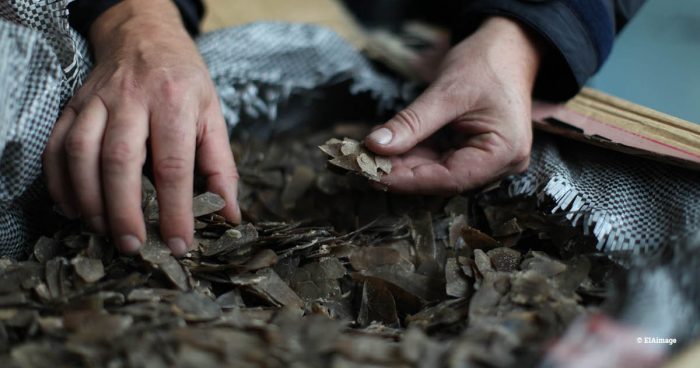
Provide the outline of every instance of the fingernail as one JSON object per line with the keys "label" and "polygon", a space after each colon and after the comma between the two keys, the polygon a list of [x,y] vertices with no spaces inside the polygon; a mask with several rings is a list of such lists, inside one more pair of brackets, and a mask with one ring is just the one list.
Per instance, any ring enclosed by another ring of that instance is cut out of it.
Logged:
{"label": "fingernail", "polygon": [[187,246],[184,240],[180,238],[171,238],[168,242],[168,246],[171,250],[172,253],[177,256],[182,256],[186,254],[187,252]]}
{"label": "fingernail", "polygon": [[125,235],[120,237],[119,241],[120,249],[125,253],[130,254],[135,253],[139,250],[141,246],[141,242],[136,236],[130,235]]}
{"label": "fingernail", "polygon": [[381,128],[371,133],[368,137],[368,139],[372,140],[379,144],[384,145],[390,143],[393,137],[393,133],[389,129],[385,128]]}
{"label": "fingernail", "polygon": [[106,231],[106,224],[103,216],[95,216],[88,219],[87,218],[87,223],[88,225],[92,230],[101,234],[104,234]]}

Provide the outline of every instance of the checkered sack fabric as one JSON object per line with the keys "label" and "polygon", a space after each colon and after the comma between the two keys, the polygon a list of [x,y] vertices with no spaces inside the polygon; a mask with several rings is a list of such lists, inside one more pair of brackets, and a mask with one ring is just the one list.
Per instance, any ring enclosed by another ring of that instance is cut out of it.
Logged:
{"label": "checkered sack fabric", "polygon": [[672,241],[687,237],[700,230],[700,173],[579,143],[558,140],[550,136],[538,135],[535,140],[530,167],[526,173],[512,178],[506,182],[510,196],[537,196],[544,207],[549,207],[552,213],[563,215],[573,226],[579,226],[584,234],[596,237],[598,249],[612,254],[627,255],[631,252],[651,252]]}
{"label": "checkered sack fabric", "polygon": [[[41,182],[37,180],[41,172],[40,155],[60,111],[61,102],[67,100],[84,77],[88,64],[85,58],[85,45],[68,26],[66,21],[67,13],[65,6],[57,2],[17,1],[1,1],[0,6],[0,174],[0,254],[19,255],[29,233],[27,206],[43,192]],[[78,69],[78,65],[86,66]]]}
{"label": "checkered sack fabric", "polygon": [[[0,122],[0,255],[22,257],[36,221],[30,213],[41,197],[47,197],[41,178],[41,155],[60,111],[84,80],[91,67],[87,44],[68,24],[67,0],[0,0]],[[397,82],[375,72],[367,61],[339,36],[324,28],[304,24],[259,23],[211,33],[200,37],[197,41],[221,97],[224,116],[231,129],[243,118],[255,121],[276,121],[279,106],[292,97],[317,88],[349,81],[350,93],[370,95],[380,108],[394,105],[401,92]]]}

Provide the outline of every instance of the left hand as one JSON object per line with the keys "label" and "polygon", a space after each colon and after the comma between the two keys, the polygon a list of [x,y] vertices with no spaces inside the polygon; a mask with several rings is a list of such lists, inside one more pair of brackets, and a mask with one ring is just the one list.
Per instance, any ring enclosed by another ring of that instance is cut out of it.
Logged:
{"label": "left hand", "polygon": [[[528,165],[532,139],[531,122],[531,94],[541,57],[541,52],[538,42],[516,22],[507,18],[493,17],[486,20],[474,34],[453,48],[447,55],[436,80],[409,106],[386,123],[375,128],[365,141],[368,148],[378,154],[392,156],[393,172],[383,177],[382,182],[390,191],[427,194],[453,194],[479,187],[504,176],[524,171]],[[437,147],[426,140],[446,125],[451,129],[451,147]]]}
{"label": "left hand", "polygon": [[192,210],[193,177],[196,165],[201,175],[207,178],[207,189],[222,196],[228,204],[221,212],[230,222],[241,222],[237,200],[237,185],[238,175],[217,93],[205,63],[181,22],[179,12],[171,0],[123,0],[99,16],[91,28],[90,40],[94,48],[96,63],[84,84],[69,102],[54,128],[43,156],[48,188],[52,197],[67,215],[80,216],[95,231],[101,233],[109,232],[121,251],[128,254],[135,253],[145,243],[147,234],[141,208],[141,177],[147,154],[150,150],[158,198],[161,236],[175,255],[182,256],[193,246],[194,224]]}

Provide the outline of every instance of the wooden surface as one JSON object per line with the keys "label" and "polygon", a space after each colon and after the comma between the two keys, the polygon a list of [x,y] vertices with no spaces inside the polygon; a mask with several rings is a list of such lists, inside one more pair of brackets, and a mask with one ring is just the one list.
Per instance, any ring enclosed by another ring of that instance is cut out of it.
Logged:
{"label": "wooden surface", "polygon": [[358,48],[362,48],[364,44],[364,36],[361,30],[352,17],[343,6],[334,0],[209,0],[205,0],[207,11],[203,24],[203,31],[210,31],[222,28],[245,24],[257,21],[279,21],[312,23],[322,25],[332,29]]}
{"label": "wooden surface", "polygon": [[567,103],[568,107],[580,113],[642,137],[647,137],[671,147],[675,147],[700,158],[700,125],[689,122],[679,118],[644,107],[590,88],[584,88],[578,96]]}
{"label": "wooden surface", "polygon": [[700,169],[700,126],[686,121],[589,88],[584,88],[578,95],[565,104],[554,105],[537,101],[533,104],[533,120],[537,128],[556,134],[630,154],[638,155],[694,169]]}

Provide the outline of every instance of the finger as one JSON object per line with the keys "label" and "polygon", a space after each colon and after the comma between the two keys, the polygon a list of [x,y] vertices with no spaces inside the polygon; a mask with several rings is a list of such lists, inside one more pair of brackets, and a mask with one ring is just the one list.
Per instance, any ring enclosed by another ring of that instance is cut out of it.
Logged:
{"label": "finger", "polygon": [[73,189],[82,217],[93,230],[102,233],[106,232],[106,226],[100,176],[100,151],[108,115],[106,107],[100,98],[92,98],[83,107],[80,113],[76,118],[67,135],[65,145],[68,169]]}
{"label": "finger", "polygon": [[412,167],[401,167],[392,171],[391,175],[382,178],[381,182],[387,186],[392,192],[417,194],[440,195],[446,195],[459,193],[460,189],[453,176],[445,166],[439,163],[427,163]]}
{"label": "finger", "polygon": [[400,156],[396,156],[392,158],[392,165],[395,167],[405,166],[414,167],[423,164],[437,162],[440,158],[440,154],[436,150],[426,146],[421,146],[419,145],[412,149],[408,152]]}
{"label": "finger", "polygon": [[159,111],[152,116],[151,131],[151,144],[153,163],[153,169],[158,197],[160,225],[161,235],[175,256],[182,256],[187,252],[193,240],[194,227],[192,209],[192,203],[194,164],[196,140],[196,116],[192,112],[181,109]]}
{"label": "finger", "polygon": [[395,155],[404,153],[411,149],[417,144],[430,136],[445,125],[458,117],[457,106],[453,103],[435,86],[427,90],[411,104],[392,118],[386,123],[377,127],[366,137],[365,142],[368,148],[374,152],[383,155]]}
{"label": "finger", "polygon": [[509,175],[520,173],[526,170],[529,163],[531,142],[531,138],[525,137],[517,141],[513,141],[493,132],[477,135],[469,139],[463,147],[447,157],[445,166],[455,177],[462,191],[469,190],[483,186]]}
{"label": "finger", "polygon": [[225,122],[217,104],[210,115],[214,119],[205,124],[205,128],[202,133],[201,142],[198,148],[198,166],[200,173],[206,177],[208,190],[222,196],[226,202],[226,206],[220,213],[229,221],[235,223],[241,223],[241,213],[237,198],[239,176],[231,149]]}
{"label": "finger", "polygon": [[386,187],[393,192],[401,193],[422,194],[441,194],[445,195],[459,192],[460,188],[455,178],[446,166],[439,159],[426,159],[402,158],[393,166],[390,174],[386,175],[381,178],[381,183]]}
{"label": "finger", "polygon": [[79,214],[76,201],[72,190],[66,161],[64,143],[68,132],[76,116],[76,110],[72,107],[68,106],[64,110],[54,126],[48,142],[43,154],[43,166],[47,181],[47,185],[50,195],[64,214],[70,218],[77,218]]}
{"label": "finger", "polygon": [[404,159],[398,162],[396,169],[392,169],[392,173],[382,178],[382,182],[392,190],[398,192],[428,194],[451,194],[458,193],[485,185],[506,175],[523,170],[522,163],[512,157],[505,145],[491,144],[478,144],[474,141],[484,140],[483,137],[475,137],[467,146],[451,153],[441,159],[430,162],[422,162],[414,166],[409,165],[410,160]]}
{"label": "finger", "polygon": [[102,185],[110,230],[120,250],[125,253],[135,253],[145,241],[146,233],[141,207],[141,174],[146,155],[146,142],[148,135],[148,114],[137,104],[133,103],[125,106],[120,106],[110,113],[102,144],[101,163]]}

